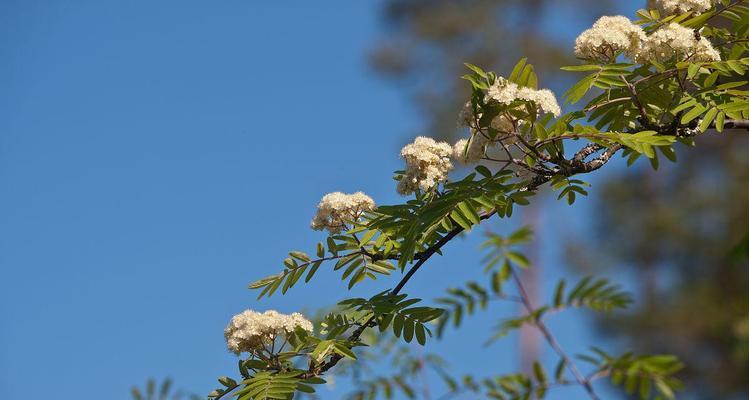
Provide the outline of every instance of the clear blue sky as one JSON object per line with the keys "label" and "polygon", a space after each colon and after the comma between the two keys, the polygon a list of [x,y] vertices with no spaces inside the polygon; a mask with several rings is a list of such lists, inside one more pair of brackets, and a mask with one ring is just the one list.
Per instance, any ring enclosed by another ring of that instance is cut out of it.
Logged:
{"label": "clear blue sky", "polygon": [[[311,250],[322,235],[307,228],[317,201],[326,192],[364,190],[382,204],[398,201],[390,173],[401,166],[396,152],[420,124],[400,92],[371,74],[364,54],[380,33],[379,2],[239,1],[66,1],[5,0],[0,5],[0,179],[0,398],[34,398],[46,391],[61,399],[127,399],[130,386],[152,377],[172,376],[179,387],[202,395],[213,388],[216,376],[235,373],[236,358],[225,350],[222,331],[230,316],[247,308],[312,311],[348,295],[330,272],[288,295],[257,303],[246,283],[277,271],[288,249]],[[456,371],[468,371],[479,365],[489,373],[511,372],[517,358],[513,336],[489,349],[476,346],[489,335],[484,331],[451,336],[431,348],[452,361]],[[443,287],[481,276],[477,246],[481,236],[477,231],[468,239],[454,244],[412,283],[411,294],[434,298]],[[587,328],[579,317],[553,323],[572,350],[583,350],[580,337]],[[547,216],[558,229],[568,226],[569,208],[550,201]],[[469,328],[493,323],[498,313],[470,321]],[[359,285],[355,295],[368,296],[379,286]],[[544,254],[551,259],[556,250],[543,242]],[[551,265],[548,281],[564,273]]]}

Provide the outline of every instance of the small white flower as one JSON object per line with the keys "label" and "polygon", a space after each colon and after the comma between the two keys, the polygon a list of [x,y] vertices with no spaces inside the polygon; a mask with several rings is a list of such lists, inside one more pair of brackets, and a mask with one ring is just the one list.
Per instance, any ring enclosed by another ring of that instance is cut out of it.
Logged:
{"label": "small white flower", "polygon": [[645,42],[642,50],[638,56],[638,59],[645,60],[655,60],[661,62],[665,62],[674,59],[677,61],[682,61],[686,60],[699,62],[720,61],[720,54],[705,37],[697,38],[693,30],[680,25],[676,23],[672,23],[659,29],[650,35]]}
{"label": "small white flower", "polygon": [[547,89],[542,89],[538,90],[529,88],[521,88],[518,93],[518,98],[521,99],[533,102],[545,112],[553,114],[555,116],[561,115],[561,109],[553,92]]}
{"label": "small white flower", "polygon": [[399,182],[397,188],[398,193],[405,195],[416,192],[418,190],[425,191],[429,190],[438,184],[447,180],[448,174],[453,168],[450,158],[452,152],[452,148],[447,142],[436,142],[434,139],[426,137],[417,137],[414,142],[405,146],[401,151],[401,157],[406,161],[406,168],[405,173]]}
{"label": "small white flower", "polygon": [[312,323],[299,313],[294,313],[290,315],[282,314],[272,310],[260,313],[251,310],[247,310],[234,316],[224,331],[228,349],[238,355],[243,352],[253,352],[262,349],[264,345],[268,345],[278,338],[285,338],[298,327],[310,333],[313,329]]}
{"label": "small white flower", "polygon": [[[470,101],[464,105],[459,114],[459,126],[465,127],[469,127],[472,131],[478,128],[476,121],[481,119],[483,114],[480,112],[475,115]],[[514,132],[514,128],[513,121],[504,114],[500,114],[491,121],[491,127],[501,133],[505,133],[505,134]]]}
{"label": "small white flower", "polygon": [[698,15],[708,10],[714,6],[715,0],[656,0],[656,7],[666,15],[679,14],[689,12],[693,12]]}
{"label": "small white flower", "polygon": [[485,154],[487,145],[489,141],[483,134],[474,134],[471,139],[461,139],[454,144],[453,149],[453,158],[464,164],[470,164],[478,162]]}
{"label": "small white flower", "polygon": [[474,116],[473,106],[469,100],[464,105],[459,114],[458,120],[459,126],[470,127],[475,126],[475,119],[479,119],[481,114]]}
{"label": "small white flower", "polygon": [[618,53],[623,51],[626,56],[633,58],[639,51],[646,36],[642,28],[632,22],[627,18],[623,16],[604,16],[595,22],[591,28],[581,33],[575,41],[575,54],[581,58],[591,59],[601,61],[611,61]]}
{"label": "small white flower", "polygon": [[363,212],[372,210],[376,207],[373,199],[362,192],[357,192],[353,194],[347,194],[340,192],[334,192],[325,195],[318,205],[317,211],[311,222],[311,227],[316,230],[321,230],[326,229],[331,233],[338,233],[346,227],[346,224],[357,220]]}
{"label": "small white flower", "polygon": [[532,102],[543,111],[558,116],[561,114],[561,110],[553,93],[547,89],[538,90],[520,86],[501,77],[487,90],[486,101],[493,100],[508,105],[517,100],[523,100]]}

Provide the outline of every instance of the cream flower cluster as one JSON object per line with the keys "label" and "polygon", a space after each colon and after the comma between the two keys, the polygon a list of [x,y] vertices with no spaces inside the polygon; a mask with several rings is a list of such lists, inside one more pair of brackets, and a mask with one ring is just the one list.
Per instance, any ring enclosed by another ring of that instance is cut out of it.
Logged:
{"label": "cream flower cluster", "polygon": [[[702,62],[720,61],[720,54],[712,45],[708,39],[696,36],[694,31],[676,23],[672,23],[660,28],[648,36],[642,29],[623,16],[601,17],[591,28],[585,31],[575,40],[575,52],[578,57],[603,61],[608,61],[621,51],[630,59],[641,62],[649,60],[663,62],[673,60],[682,61],[686,60]],[[712,5],[707,4],[707,9]]]}
{"label": "cream flower cluster", "polygon": [[486,133],[480,132],[476,124],[476,120],[481,118],[481,112],[474,116],[473,111],[470,100],[464,106],[459,115],[459,121],[462,126],[469,127],[472,139],[460,139],[453,147],[453,158],[465,164],[477,163],[486,153],[487,149],[501,140],[515,133],[515,127],[513,121],[505,114],[500,114],[493,118],[490,124],[491,128],[497,131],[498,135],[496,139],[492,140]]}
{"label": "cream flower cluster", "polygon": [[656,7],[667,15],[684,13],[692,11],[696,14],[700,14],[708,10],[714,6],[715,1],[711,0],[656,0]]}
{"label": "cream flower cluster", "polygon": [[659,29],[650,35],[645,42],[638,59],[643,59],[654,60],[662,62],[670,60],[674,58],[677,60],[687,60],[701,62],[720,61],[720,54],[705,37],[697,38],[693,30],[676,23],[672,23]]}
{"label": "cream flower cluster", "polygon": [[579,58],[593,59],[603,61],[608,61],[615,57],[619,52],[623,51],[628,57],[633,58],[637,55],[646,36],[642,28],[632,22],[627,18],[623,16],[604,16],[597,20],[590,29],[582,32],[575,42],[575,53]]}
{"label": "cream flower cluster", "polygon": [[450,158],[452,152],[452,148],[447,142],[436,142],[434,139],[426,137],[417,137],[414,142],[405,146],[401,151],[401,157],[406,161],[406,168],[405,173],[399,182],[397,188],[398,193],[405,195],[412,193],[418,190],[426,191],[437,185],[438,183],[446,181],[448,174],[453,168]]}
{"label": "cream flower cluster", "polygon": [[479,133],[472,136],[472,139],[460,139],[453,147],[453,158],[465,164],[477,163],[486,153],[487,146],[490,144],[490,140],[484,135]]}
{"label": "cream flower cluster", "polygon": [[325,195],[318,204],[317,211],[311,222],[311,227],[316,230],[321,230],[326,229],[331,233],[337,233],[344,229],[347,222],[356,221],[364,211],[372,211],[375,207],[375,203],[372,198],[361,192],[357,192],[353,194],[347,194],[340,192],[334,192]]}
{"label": "cream flower cluster", "polygon": [[[476,121],[482,117],[483,113],[477,113],[475,117],[470,100],[468,101],[461,110],[459,114],[459,126],[469,127],[473,130],[477,129]],[[514,130],[513,122],[504,114],[500,114],[491,121],[491,127],[501,133],[512,133]]]}
{"label": "cream flower cluster", "polygon": [[539,90],[526,87],[520,87],[516,84],[500,77],[487,91],[487,100],[494,100],[502,104],[508,105],[517,100],[523,100],[533,102],[545,112],[558,116],[561,114],[561,110],[553,93],[546,89]]}
{"label": "cream flower cluster", "polygon": [[224,331],[228,349],[238,355],[243,352],[251,352],[261,349],[265,345],[269,344],[279,337],[284,337],[299,327],[309,332],[313,330],[312,323],[299,313],[294,313],[290,315],[282,314],[272,310],[261,313],[250,310],[247,310],[234,316]]}
{"label": "cream flower cluster", "polygon": [[467,101],[464,105],[459,114],[458,118],[459,126],[473,127],[475,123],[475,119],[480,118],[481,114],[474,116],[474,113],[471,101]]}

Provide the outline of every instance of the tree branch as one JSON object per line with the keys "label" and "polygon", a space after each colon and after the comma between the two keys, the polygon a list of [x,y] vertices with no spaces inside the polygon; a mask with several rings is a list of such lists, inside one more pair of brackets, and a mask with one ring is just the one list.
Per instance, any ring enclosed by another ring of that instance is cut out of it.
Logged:
{"label": "tree branch", "polygon": [[[749,120],[741,119],[743,120],[733,119],[728,119],[724,121],[724,129],[741,129],[749,131]],[[712,129],[716,128],[714,122],[711,126]]]}
{"label": "tree branch", "polygon": [[[584,387],[591,399],[596,400],[600,400],[594,389],[589,379],[582,374],[572,360],[566,353],[543,321],[539,318],[533,317],[533,323],[540,331],[548,343],[564,362],[579,384]],[[511,268],[511,274],[518,287],[523,304],[527,311],[533,315],[534,309],[526,290],[515,269]]]}
{"label": "tree branch", "polygon": [[[392,290],[391,294],[395,295],[399,293],[408,282],[422,266],[427,261],[445,245],[458,235],[464,231],[464,228],[457,226],[426,250],[415,255],[413,260],[417,260]],[[570,175],[578,173],[586,173],[596,170],[608,162],[610,159],[621,147],[620,145],[614,145],[607,150],[603,155],[589,162],[581,162],[575,165],[568,171]],[[328,361],[315,368],[310,369],[307,373],[301,375],[300,378],[305,379],[321,375],[337,364],[344,357],[338,354],[334,354]],[[349,335],[349,341],[358,341],[367,328],[376,326],[375,317],[373,316]],[[551,180],[551,176],[541,175],[536,174],[528,185],[520,190],[527,191],[537,190],[536,189]],[[479,216],[481,221],[489,219],[497,213],[496,209]]]}

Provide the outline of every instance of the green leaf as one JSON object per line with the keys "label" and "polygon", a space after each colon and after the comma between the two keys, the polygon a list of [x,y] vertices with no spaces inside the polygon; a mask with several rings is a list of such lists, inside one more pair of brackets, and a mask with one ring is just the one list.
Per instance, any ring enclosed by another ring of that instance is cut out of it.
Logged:
{"label": "green leaf", "polygon": [[564,358],[560,359],[555,369],[554,379],[558,382],[562,382],[563,381],[564,371],[567,365],[566,361]]}
{"label": "green leaf", "polygon": [[343,356],[352,360],[356,360],[357,358],[354,352],[346,346],[340,342],[336,342],[333,346],[336,353],[337,353]]}
{"label": "green leaf", "polygon": [[725,113],[722,111],[720,111],[717,116],[716,119],[716,124],[715,124],[717,132],[723,132],[725,119]]}
{"label": "green leaf", "polygon": [[720,75],[719,71],[713,71],[711,74],[706,77],[702,86],[706,88],[714,86],[717,80]]}
{"label": "green leaf", "polygon": [[507,252],[506,253],[506,257],[511,261],[520,267],[525,269],[526,268],[530,267],[530,262],[525,255],[515,251],[509,251]]}
{"label": "green leaf", "polygon": [[305,279],[305,283],[309,282],[317,271],[322,263],[321,261],[316,261],[318,262],[313,263],[311,268],[308,273]]}
{"label": "green leaf", "polygon": [[582,79],[570,88],[564,95],[565,103],[569,103],[573,104],[577,102],[584,97],[588,90],[592,87],[595,81],[596,74],[591,74]]}
{"label": "green leaf", "polygon": [[306,254],[300,251],[290,251],[289,255],[301,261],[306,262],[310,262],[311,258]]}
{"label": "green leaf", "polygon": [[700,65],[698,64],[690,64],[688,67],[688,72],[687,76],[690,80],[691,79],[695,76],[696,76],[700,69]]}
{"label": "green leaf", "polygon": [[470,69],[475,73],[485,79],[487,78],[487,75],[485,71],[479,67],[469,63],[464,63],[464,65]]}
{"label": "green leaf", "polygon": [[558,282],[554,294],[554,307],[557,308],[561,307],[563,305],[564,297],[563,299],[565,285],[566,283],[564,279],[563,279]]}
{"label": "green leaf", "polygon": [[681,121],[682,124],[687,124],[691,121],[700,116],[705,111],[705,107],[701,104],[697,104],[696,106],[682,116]]}
{"label": "green leaf", "polygon": [[534,361],[533,365],[533,369],[534,375],[537,381],[542,384],[546,384],[548,380],[547,376],[543,368],[539,362],[538,361]]}
{"label": "green leaf", "polygon": [[472,86],[478,89],[482,89],[485,90],[489,88],[489,86],[484,82],[479,80],[476,76],[467,74],[460,77],[463,79],[471,82]]}
{"label": "green leaf", "polygon": [[475,167],[475,169],[478,173],[487,178],[491,178],[493,176],[491,172],[487,167],[482,165],[479,165]]}
{"label": "green leaf", "polygon": [[457,210],[453,210],[450,214],[451,219],[454,221],[464,229],[466,230],[470,230],[472,225],[471,224],[468,220],[461,215]]}
{"label": "green leaf", "polygon": [[474,207],[467,201],[463,201],[458,204],[458,208],[461,212],[465,216],[474,224],[480,224],[480,217],[478,213]]}
{"label": "green leaf", "polygon": [[520,75],[526,64],[527,58],[523,58],[518,61],[518,62],[513,69],[508,79],[510,81],[515,82],[518,78]]}
{"label": "green leaf", "polygon": [[415,335],[418,343],[422,345],[425,345],[426,341],[426,330],[423,324],[417,324],[415,327]]}
{"label": "green leaf", "polygon": [[562,70],[569,71],[579,72],[583,71],[600,71],[602,68],[598,65],[580,65],[576,66],[565,66],[561,67]]}
{"label": "green leaf", "polygon": [[712,107],[706,112],[698,126],[698,128],[701,132],[705,132],[709,127],[715,118],[718,113],[718,109],[714,107]]}

